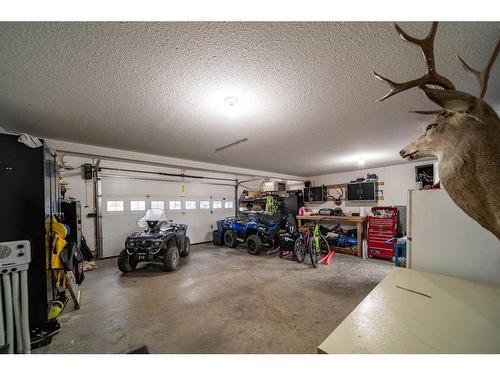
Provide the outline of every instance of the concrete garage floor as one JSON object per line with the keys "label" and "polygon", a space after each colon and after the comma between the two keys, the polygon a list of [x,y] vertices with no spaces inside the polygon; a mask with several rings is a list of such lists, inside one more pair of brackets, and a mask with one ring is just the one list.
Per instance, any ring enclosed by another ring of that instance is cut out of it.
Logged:
{"label": "concrete garage floor", "polygon": [[173,273],[165,273],[155,266],[143,264],[138,271],[124,275],[118,270],[115,259],[100,260],[97,270],[87,273],[82,289],[82,308],[74,312],[69,302],[65,314],[60,318],[61,332],[54,337],[51,344],[34,352],[39,353],[126,353],[147,344],[151,353],[315,353],[318,346],[380,281],[392,267],[391,263],[374,260],[363,260],[348,255],[336,254],[331,265],[314,269],[308,264],[301,264],[274,256],[249,256],[243,246],[233,249],[203,244],[193,246],[189,257],[182,259],[181,267]]}

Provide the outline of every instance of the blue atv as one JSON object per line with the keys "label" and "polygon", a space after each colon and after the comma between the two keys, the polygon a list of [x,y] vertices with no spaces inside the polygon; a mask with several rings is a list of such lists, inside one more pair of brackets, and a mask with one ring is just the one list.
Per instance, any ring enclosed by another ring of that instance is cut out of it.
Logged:
{"label": "blue atv", "polygon": [[274,248],[278,248],[280,241],[279,236],[280,222],[281,218],[280,214],[271,215],[261,214],[253,214],[246,218],[226,218],[223,223],[224,233],[223,237],[225,246],[235,248],[240,243],[246,243],[248,253],[252,255],[259,255],[265,244]]}

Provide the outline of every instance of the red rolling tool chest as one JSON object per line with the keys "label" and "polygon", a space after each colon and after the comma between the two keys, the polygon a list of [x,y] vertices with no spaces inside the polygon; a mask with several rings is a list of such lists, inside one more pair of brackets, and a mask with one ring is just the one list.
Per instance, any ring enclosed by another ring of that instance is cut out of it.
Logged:
{"label": "red rolling tool chest", "polygon": [[394,256],[394,241],[385,242],[395,237],[396,233],[397,219],[398,210],[394,207],[371,207],[372,214],[368,218],[368,248],[367,252],[369,257],[376,257],[390,259]]}

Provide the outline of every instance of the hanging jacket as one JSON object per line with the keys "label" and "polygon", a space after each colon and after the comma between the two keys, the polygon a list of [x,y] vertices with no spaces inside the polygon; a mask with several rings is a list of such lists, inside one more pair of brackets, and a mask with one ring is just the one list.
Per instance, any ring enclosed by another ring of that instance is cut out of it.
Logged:
{"label": "hanging jacket", "polygon": [[53,241],[51,248],[51,269],[63,269],[65,268],[61,258],[61,253],[67,245],[66,238],[68,232],[66,226],[58,221],[56,217],[53,217],[52,224]]}

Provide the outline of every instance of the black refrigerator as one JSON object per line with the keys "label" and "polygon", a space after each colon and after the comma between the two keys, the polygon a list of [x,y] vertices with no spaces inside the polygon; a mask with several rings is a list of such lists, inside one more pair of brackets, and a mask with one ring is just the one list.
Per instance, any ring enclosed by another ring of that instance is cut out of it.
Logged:
{"label": "black refrigerator", "polygon": [[39,327],[47,320],[49,305],[53,297],[52,292],[52,282],[48,268],[50,257],[49,251],[46,247],[46,236],[51,239],[51,216],[59,213],[58,170],[54,155],[45,144],[41,147],[31,148],[18,141],[19,135],[0,134],[0,242],[20,240],[29,240],[31,244],[31,260],[28,273],[29,297],[29,320],[31,329]]}

